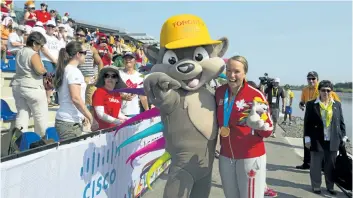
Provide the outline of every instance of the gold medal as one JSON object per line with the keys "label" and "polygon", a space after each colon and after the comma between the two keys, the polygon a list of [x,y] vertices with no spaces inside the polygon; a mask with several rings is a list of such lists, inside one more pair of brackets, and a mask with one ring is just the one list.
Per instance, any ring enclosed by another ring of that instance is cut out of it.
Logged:
{"label": "gold medal", "polygon": [[220,131],[220,135],[223,137],[228,137],[230,133],[230,129],[231,128],[227,127],[222,126]]}

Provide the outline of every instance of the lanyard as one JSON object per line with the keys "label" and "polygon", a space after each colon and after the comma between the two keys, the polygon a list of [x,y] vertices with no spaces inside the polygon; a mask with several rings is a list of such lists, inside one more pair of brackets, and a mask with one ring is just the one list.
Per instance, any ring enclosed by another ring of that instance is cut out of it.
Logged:
{"label": "lanyard", "polygon": [[228,125],[230,117],[231,112],[234,104],[235,96],[231,99],[230,103],[228,103],[229,98],[228,89],[227,89],[224,96],[224,101],[223,105],[224,113],[223,125],[224,127],[228,127]]}
{"label": "lanyard", "polygon": [[278,92],[278,88],[276,88],[276,91],[274,95],[274,90],[273,92],[274,88],[272,88],[272,97],[277,97]]}

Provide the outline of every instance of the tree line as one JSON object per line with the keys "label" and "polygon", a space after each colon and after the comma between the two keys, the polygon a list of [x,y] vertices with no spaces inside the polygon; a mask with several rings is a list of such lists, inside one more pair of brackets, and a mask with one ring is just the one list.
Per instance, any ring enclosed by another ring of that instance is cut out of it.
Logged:
{"label": "tree line", "polygon": [[[347,92],[352,93],[352,82],[346,82],[342,83],[338,83],[334,84],[334,90],[337,92]],[[290,85],[291,89],[294,90],[299,90],[303,89],[306,85]]]}

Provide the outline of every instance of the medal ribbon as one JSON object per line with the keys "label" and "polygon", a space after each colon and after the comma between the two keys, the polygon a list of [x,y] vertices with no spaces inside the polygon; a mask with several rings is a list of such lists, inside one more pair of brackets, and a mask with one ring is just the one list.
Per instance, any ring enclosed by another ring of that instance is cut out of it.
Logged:
{"label": "medal ribbon", "polygon": [[231,97],[233,98],[231,100],[229,104],[228,102],[229,98],[228,89],[227,89],[224,96],[224,101],[223,103],[224,107],[223,105],[224,112],[223,125],[224,127],[228,127],[230,117],[234,103],[235,97]]}

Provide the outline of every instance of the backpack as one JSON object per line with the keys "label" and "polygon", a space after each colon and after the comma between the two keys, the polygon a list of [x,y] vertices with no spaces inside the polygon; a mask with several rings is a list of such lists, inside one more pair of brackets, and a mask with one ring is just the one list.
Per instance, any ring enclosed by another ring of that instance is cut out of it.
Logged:
{"label": "backpack", "polygon": [[336,159],[335,170],[334,175],[335,173],[335,183],[347,190],[352,190],[352,158],[348,156],[344,145],[340,145],[339,152],[339,154]]}

